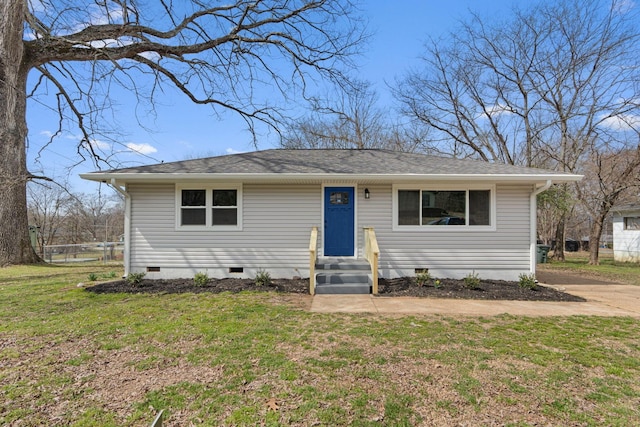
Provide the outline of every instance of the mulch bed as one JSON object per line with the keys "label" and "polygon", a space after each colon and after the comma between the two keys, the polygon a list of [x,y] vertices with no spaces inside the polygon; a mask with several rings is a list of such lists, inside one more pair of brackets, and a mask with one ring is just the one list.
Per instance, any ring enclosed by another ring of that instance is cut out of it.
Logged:
{"label": "mulch bed", "polygon": [[[549,301],[570,301],[581,302],[586,300],[582,298],[546,287],[538,286],[534,289],[523,289],[515,282],[488,280],[482,280],[479,286],[474,289],[468,289],[462,280],[440,279],[440,286],[418,286],[412,276],[394,279],[379,279],[379,297],[406,296],[417,297],[494,300]],[[202,286],[195,285],[192,279],[161,279],[155,280],[145,279],[139,284],[133,285],[124,280],[102,283],[87,287],[87,291],[100,294],[111,293],[218,293],[227,292],[236,293],[244,291],[276,292],[298,294],[309,294],[309,279],[274,279],[269,286],[258,286],[250,279],[224,278],[226,279],[210,279],[206,285]]]}
{"label": "mulch bed", "polygon": [[222,279],[210,279],[206,285],[202,286],[195,285],[193,279],[143,279],[141,283],[136,285],[129,284],[126,280],[102,283],[85,288],[88,291],[98,293],[209,293],[221,293],[225,292],[238,293],[244,291],[265,291],[302,294],[309,294],[309,279],[274,279],[269,286],[257,286],[252,279],[224,278]]}
{"label": "mulch bed", "polygon": [[477,288],[471,289],[466,286],[463,280],[441,279],[438,288],[432,285],[424,286],[418,286],[414,277],[403,277],[394,279],[379,279],[379,285],[378,292],[380,297],[393,296],[404,296],[419,297],[465,299],[496,300],[541,301],[582,302],[587,301],[580,297],[559,291],[552,288],[539,285],[532,289],[523,288],[516,282],[493,280],[482,280]]}

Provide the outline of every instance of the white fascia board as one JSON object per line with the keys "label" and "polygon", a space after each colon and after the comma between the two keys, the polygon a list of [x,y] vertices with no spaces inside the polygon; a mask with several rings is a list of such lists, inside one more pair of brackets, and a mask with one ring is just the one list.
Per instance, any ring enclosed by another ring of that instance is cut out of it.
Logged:
{"label": "white fascia board", "polygon": [[624,207],[620,208],[612,208],[611,210],[614,214],[627,215],[633,215],[640,214],[640,207]]}
{"label": "white fascia board", "polygon": [[123,173],[95,172],[91,173],[80,174],[80,178],[101,182],[109,182],[113,179],[120,183],[133,182],[159,182],[210,181],[241,182],[254,181],[267,182],[308,181],[341,180],[347,181],[388,182],[445,181],[464,181],[505,182],[517,182],[536,183],[550,180],[554,183],[576,182],[582,179],[582,175],[564,174],[418,174],[280,174],[232,174],[216,173],[212,174],[206,173]]}

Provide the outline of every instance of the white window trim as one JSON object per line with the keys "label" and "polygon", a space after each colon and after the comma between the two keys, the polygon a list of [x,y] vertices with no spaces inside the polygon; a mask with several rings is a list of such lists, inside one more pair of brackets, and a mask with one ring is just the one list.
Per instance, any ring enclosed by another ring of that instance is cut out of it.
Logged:
{"label": "white window trim", "polygon": [[[242,210],[243,201],[242,184],[226,184],[222,183],[218,184],[188,183],[190,184],[176,184],[175,189],[175,227],[176,231],[241,231],[243,223],[243,208]],[[213,190],[237,190],[237,225],[211,225],[212,221],[213,197]],[[182,194],[182,190],[205,190],[206,194],[205,213],[205,225],[181,225]]]}
{"label": "white window trim", "polygon": [[[469,232],[476,232],[496,231],[496,186],[493,184],[454,185],[432,184],[434,185],[424,184],[409,185],[403,184],[397,184],[392,186],[392,227],[393,231],[409,231],[413,232],[417,231],[428,232],[454,232],[458,231]],[[467,191],[467,198],[465,218],[469,218],[468,190],[486,190],[490,191],[490,225],[430,225],[398,225],[398,190],[437,191]]]}

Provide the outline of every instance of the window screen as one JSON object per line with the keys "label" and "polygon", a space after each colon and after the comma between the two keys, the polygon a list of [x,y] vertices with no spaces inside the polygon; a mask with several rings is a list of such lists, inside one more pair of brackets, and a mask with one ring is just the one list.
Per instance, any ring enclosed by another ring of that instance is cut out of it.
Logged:
{"label": "window screen", "polygon": [[420,225],[420,192],[416,190],[400,190],[398,193],[398,219],[399,225]]}
{"label": "window screen", "polygon": [[232,189],[228,190],[224,189],[220,190],[212,190],[213,207],[212,210],[212,226],[227,225],[237,225],[238,218],[237,217],[237,190]]}
{"label": "window screen", "polygon": [[206,190],[182,190],[181,199],[182,203],[181,212],[181,218],[180,225],[206,225]]}
{"label": "window screen", "polygon": [[490,225],[490,190],[469,190],[469,225]]}

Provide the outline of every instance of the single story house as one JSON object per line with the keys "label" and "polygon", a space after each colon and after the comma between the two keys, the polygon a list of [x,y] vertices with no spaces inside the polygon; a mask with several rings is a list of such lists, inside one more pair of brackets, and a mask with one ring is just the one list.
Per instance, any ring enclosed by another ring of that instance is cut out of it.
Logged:
{"label": "single story house", "polygon": [[371,270],[383,278],[414,276],[417,271],[426,270],[434,277],[461,278],[473,273],[484,278],[518,280],[518,275],[536,273],[536,195],[555,183],[577,181],[581,176],[539,169],[386,150],[306,150],[271,149],[261,151],[95,172],[80,175],[85,179],[109,183],[126,197],[124,273],[145,272],[149,278],[193,277],[197,272],[205,272],[211,277],[253,277],[261,270],[266,270],[273,278],[314,277],[314,264],[329,257],[351,260],[367,259],[372,264],[375,251],[377,266]]}
{"label": "single story house", "polygon": [[617,262],[640,262],[640,205],[628,205],[613,209],[613,242],[614,260]]}

